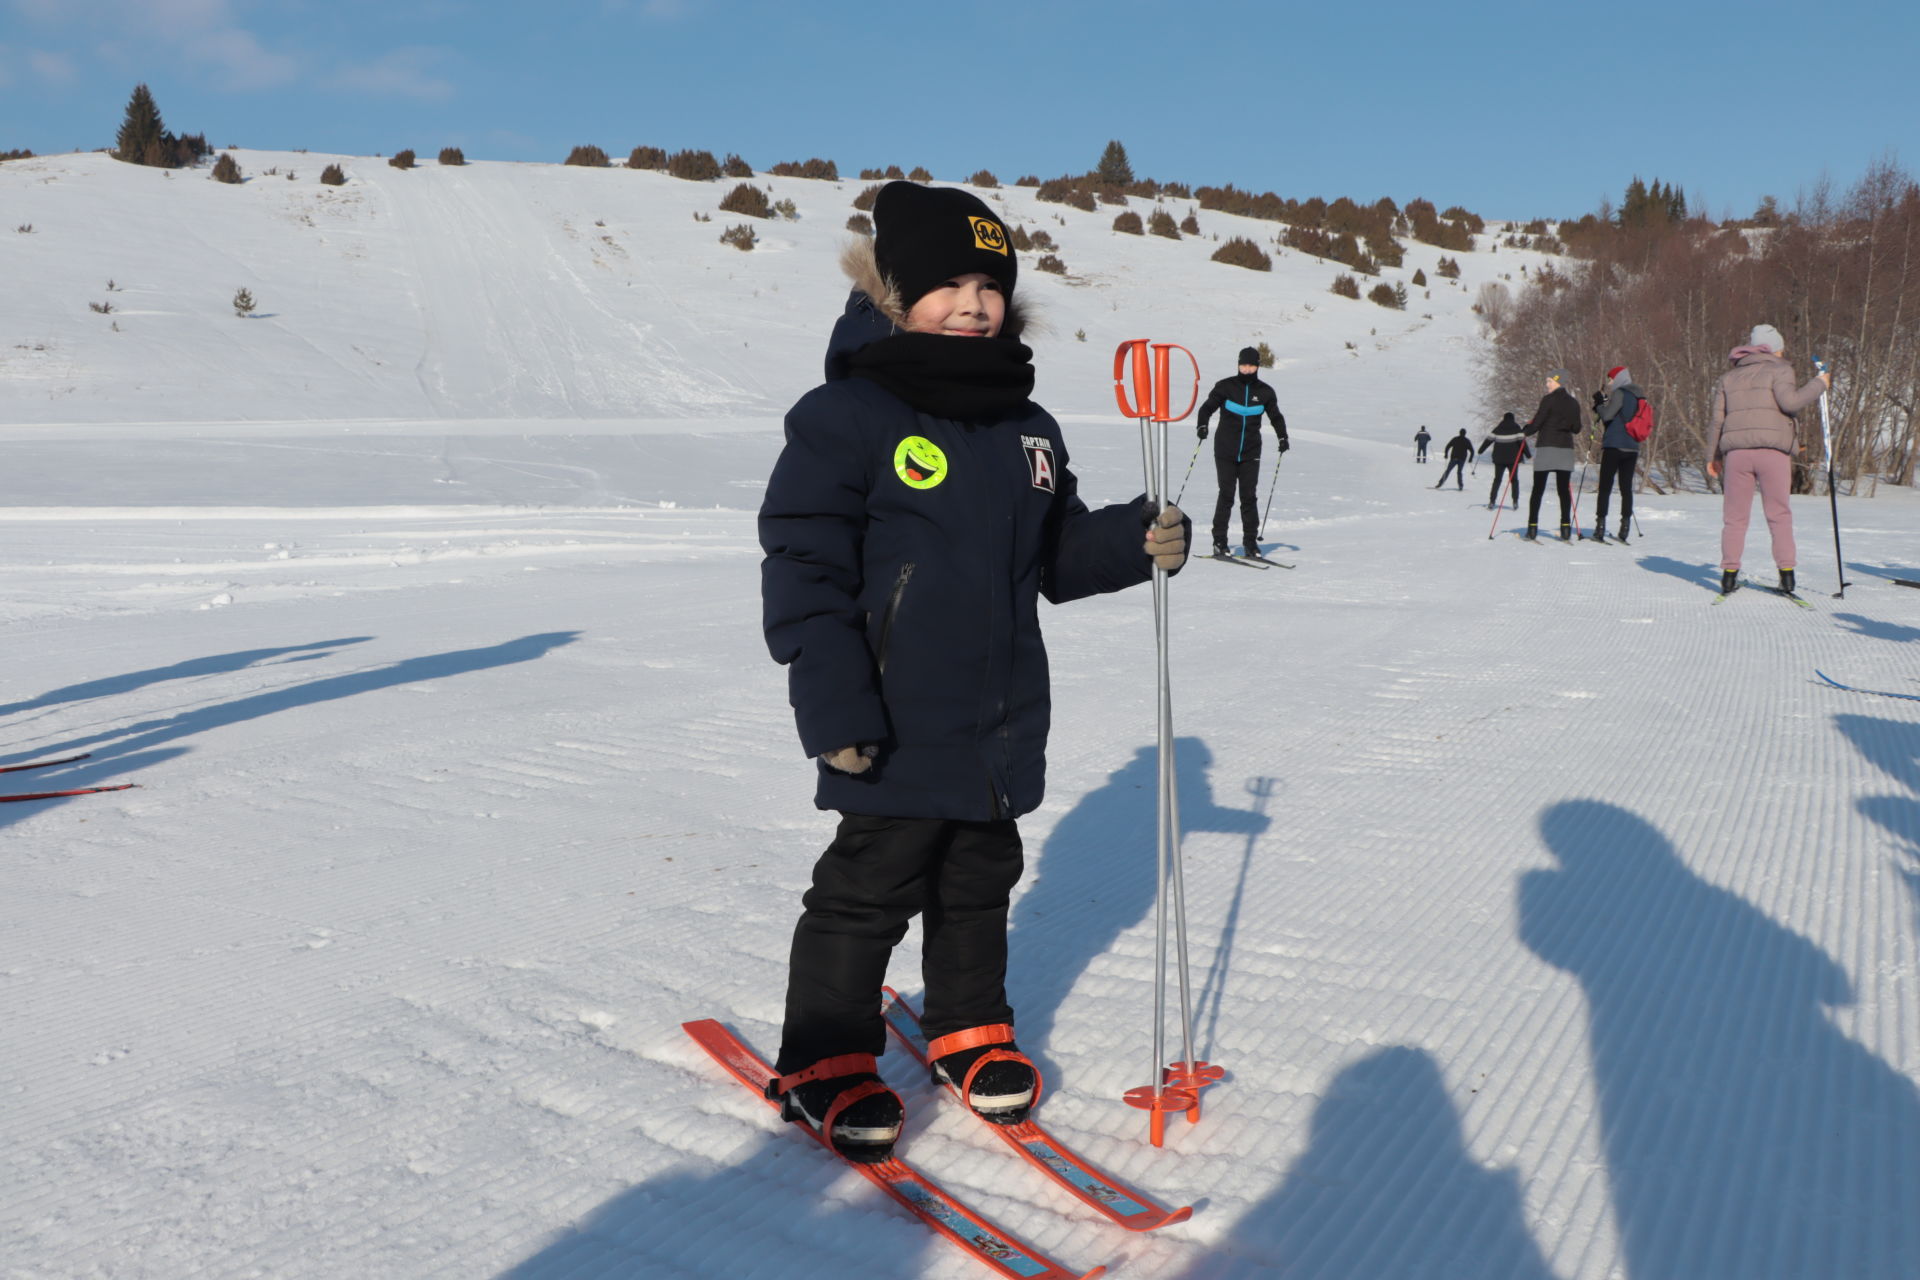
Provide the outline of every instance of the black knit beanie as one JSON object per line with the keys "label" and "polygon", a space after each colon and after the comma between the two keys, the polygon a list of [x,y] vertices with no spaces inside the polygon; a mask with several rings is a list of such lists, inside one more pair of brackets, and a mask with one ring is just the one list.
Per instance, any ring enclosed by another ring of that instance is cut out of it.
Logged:
{"label": "black knit beanie", "polygon": [[909,310],[920,298],[954,276],[975,272],[987,274],[999,283],[1004,294],[1011,298],[1017,275],[1017,262],[1004,224],[981,199],[960,189],[928,187],[906,181],[892,181],[880,190],[873,205],[875,258],[880,271],[899,289],[901,306]]}
{"label": "black knit beanie", "polygon": [[1259,352],[1254,347],[1243,347],[1239,353],[1238,364],[1242,366],[1250,365],[1259,366],[1260,362]]}

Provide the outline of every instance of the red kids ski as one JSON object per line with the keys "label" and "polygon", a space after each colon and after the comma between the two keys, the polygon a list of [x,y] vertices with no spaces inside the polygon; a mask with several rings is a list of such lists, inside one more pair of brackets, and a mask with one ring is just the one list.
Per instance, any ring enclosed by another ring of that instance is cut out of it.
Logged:
{"label": "red kids ski", "polygon": [[[965,1207],[935,1184],[895,1157],[878,1163],[860,1163],[842,1160],[884,1191],[937,1232],[991,1267],[997,1274],[1019,1280],[1091,1280],[1105,1274],[1104,1265],[1080,1274],[1067,1269]],[[739,1082],[764,1099],[764,1086],[777,1074],[719,1022],[711,1019],[684,1023],[682,1028]],[[802,1126],[796,1126],[837,1156],[827,1138]],[[778,1102],[765,1100],[777,1110]]]}
{"label": "red kids ski", "polygon": [[[1062,1187],[1113,1222],[1134,1231],[1146,1231],[1187,1220],[1193,1212],[1189,1205],[1171,1211],[1156,1207],[1147,1197],[1081,1159],[1031,1120],[1012,1125],[987,1124],[989,1129]],[[892,988],[884,988],[883,1014],[888,1026],[923,1066],[927,1065],[926,1042],[916,1011]],[[947,1091],[959,1095],[950,1084]]]}

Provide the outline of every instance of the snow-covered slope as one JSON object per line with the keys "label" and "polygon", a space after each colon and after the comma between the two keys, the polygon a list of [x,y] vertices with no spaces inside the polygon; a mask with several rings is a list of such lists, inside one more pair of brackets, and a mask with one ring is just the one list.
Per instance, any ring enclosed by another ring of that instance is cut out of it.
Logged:
{"label": "snow-covered slope", "polygon": [[[759,626],[753,511],[788,402],[811,383],[842,292],[831,258],[856,184],[761,180],[802,212],[741,255],[695,218],[726,190],[653,175],[505,165],[400,173],[363,159],[338,193],[310,182],[328,156],[240,153],[255,181],[237,189],[70,156],[0,166],[0,435],[0,603],[7,763],[92,750],[94,759],[4,789],[132,781],[142,790],[0,811],[0,1254],[11,1277],[969,1277],[983,1273],[720,1076],[678,1024],[717,1016],[770,1054],[796,900],[827,834]],[[1646,494],[1628,547],[1489,539],[1484,470],[1459,492],[1410,460],[1412,429],[1471,426],[1472,289],[1531,256],[1483,253],[1403,315],[1327,294],[1334,267],[1287,253],[1266,276],[1208,263],[1212,242],[1141,240],[1009,190],[1010,214],[1051,226],[1074,277],[1022,276],[1053,325],[1036,358],[1092,501],[1138,491],[1137,437],[1109,409],[1112,345],[1135,335],[1187,343],[1216,377],[1244,342],[1269,340],[1291,432],[1267,545],[1295,571],[1196,563],[1174,583],[1174,669],[1199,1046],[1232,1074],[1158,1152],[1119,1095],[1146,1080],[1151,979],[1152,652],[1144,591],[1046,612],[1057,706],[1048,803],[1023,824],[1031,870],[1015,909],[1013,992],[1023,1040],[1049,1075],[1046,1123],[1092,1158],[1195,1217],[1148,1238],[1122,1236],[1037,1179],[893,1055],[884,1066],[911,1109],[904,1154],[1045,1250],[1123,1276],[1701,1280],[1919,1275],[1920,704],[1827,689],[1811,673],[1914,692],[1920,545],[1912,494],[1840,503],[1853,587],[1836,600],[1824,497],[1796,504],[1810,612],[1751,590],[1709,606],[1718,500]],[[241,321],[226,300],[245,284],[266,316]],[[1201,214],[1208,235],[1273,229]],[[891,978],[918,987],[912,936]]]}

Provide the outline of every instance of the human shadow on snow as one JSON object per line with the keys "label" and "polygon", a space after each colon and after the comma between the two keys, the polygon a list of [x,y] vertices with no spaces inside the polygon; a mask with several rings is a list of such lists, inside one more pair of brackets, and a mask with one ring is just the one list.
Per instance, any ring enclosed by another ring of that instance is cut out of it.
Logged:
{"label": "human shadow on snow", "polygon": [[[1131,759],[1058,821],[1032,865],[1031,882],[1012,910],[1009,979],[1021,1048],[1041,1062],[1060,1006],[1087,968],[1114,946],[1119,937],[1151,917],[1155,896],[1158,766],[1157,747],[1140,747]],[[1241,892],[1255,840],[1270,824],[1265,814],[1216,805],[1208,776],[1214,759],[1204,741],[1185,736],[1176,741],[1180,818],[1185,833],[1210,832],[1247,836],[1242,856]],[[1230,949],[1239,893],[1220,932],[1187,910],[1188,935],[1196,956],[1207,955],[1205,944],[1218,936],[1220,949]],[[1190,848],[1183,859],[1190,896],[1197,862]],[[1204,1061],[1209,1046],[1197,1042],[1196,1051]],[[1178,1039],[1170,1039],[1171,1056],[1178,1056]],[[1176,979],[1169,964],[1169,991]]]}
{"label": "human shadow on snow", "polygon": [[1920,640],[1920,628],[1916,628],[1850,613],[1834,613],[1832,618],[1844,624],[1853,633],[1872,638],[1878,638],[1898,642],[1908,642]]}
{"label": "human shadow on snow", "polygon": [[[364,670],[325,677],[216,704],[192,708],[176,714],[77,736],[34,753],[38,756],[62,756],[90,750],[93,757],[79,766],[7,776],[34,780],[32,784],[0,790],[53,790],[130,781],[134,773],[181,754],[185,748],[169,745],[208,731],[283,712],[409,683],[450,677],[537,659],[577,638],[577,631],[536,634],[490,646],[426,655]],[[67,803],[56,800],[0,805],[0,827],[51,804]]]}
{"label": "human shadow on snow", "polygon": [[[769,1108],[763,1121],[769,1128],[717,1157],[724,1166],[681,1167],[623,1191],[558,1233],[533,1255],[500,1273],[496,1280],[706,1280],[719,1276],[774,1276],[791,1272],[793,1258],[810,1258],[809,1272],[867,1276],[916,1275],[932,1249],[953,1250],[901,1208],[798,1131],[777,1121]],[[739,1090],[739,1085],[722,1079],[714,1088]]]}
{"label": "human shadow on snow", "polygon": [[[366,642],[370,637],[356,636],[330,640],[233,652],[186,660],[164,666],[77,683],[48,691],[25,701],[0,706],[0,716],[16,716],[56,705],[112,697],[155,684],[234,672],[253,666],[325,658],[341,647]],[[17,755],[0,760],[0,764],[28,757]]]}
{"label": "human shadow on snow", "polygon": [[1538,956],[1578,980],[1587,999],[1592,1069],[1625,1272],[1635,1280],[1748,1280],[1756,1276],[1844,1276],[1852,1280],[1912,1280],[1920,1265],[1920,1093],[1910,1081],[1834,1027],[1826,1012],[1854,998],[1846,972],[1820,949],[1735,895],[1695,877],[1659,831],[1622,807],[1576,800],[1550,806],[1539,819],[1540,831],[1561,869],[1527,872],[1519,883],[1520,937]]}
{"label": "human shadow on snow", "polygon": [[1881,826],[1900,843],[1896,868],[1914,901],[1916,935],[1920,935],[1920,724],[1844,713],[1835,717],[1836,727],[1860,753],[1881,770],[1907,788],[1909,794],[1863,797],[1856,804],[1858,811]]}
{"label": "human shadow on snow", "polygon": [[1551,1280],[1553,1274],[1529,1231],[1518,1177],[1513,1170],[1487,1168],[1466,1148],[1460,1121],[1438,1066],[1425,1051],[1403,1046],[1380,1049],[1339,1072],[1313,1114],[1308,1146],[1275,1191],[1249,1209],[1206,1257],[1181,1273],[1181,1280],[1265,1280],[1270,1277],[1364,1277],[1368,1280]]}
{"label": "human shadow on snow", "polygon": [[1719,582],[1719,573],[1716,565],[1677,560],[1667,556],[1650,555],[1638,557],[1637,562],[1639,566],[1650,571],[1674,577],[1691,585],[1717,591]]}

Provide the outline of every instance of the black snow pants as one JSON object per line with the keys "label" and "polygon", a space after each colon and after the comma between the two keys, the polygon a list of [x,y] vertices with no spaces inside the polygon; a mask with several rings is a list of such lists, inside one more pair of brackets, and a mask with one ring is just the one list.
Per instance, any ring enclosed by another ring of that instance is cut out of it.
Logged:
{"label": "black snow pants", "polygon": [[1005,993],[1009,897],[1023,869],[1022,843],[1014,820],[971,822],[843,814],[833,841],[817,861],[793,937],[782,1042],[775,1070],[788,1075],[825,1058],[850,1053],[884,1053],[886,1034],[880,1012],[881,992],[891,951],[903,939],[912,916],[922,915],[924,1004],[923,1022],[928,1038],[1014,1020]]}
{"label": "black snow pants", "polygon": [[1213,544],[1217,546],[1226,544],[1230,516],[1237,490],[1241,513],[1244,545],[1256,546],[1259,539],[1257,488],[1260,459],[1258,455],[1239,459],[1223,454],[1215,454],[1219,491],[1212,528]]}
{"label": "black snow pants", "polygon": [[1620,514],[1623,526],[1631,519],[1633,511],[1633,478],[1639,454],[1635,451],[1607,448],[1601,452],[1598,495],[1596,501],[1596,528],[1604,527],[1608,512],[1610,489],[1616,482],[1619,487],[1621,506]]}
{"label": "black snow pants", "polygon": [[1571,486],[1571,472],[1566,470],[1546,471],[1537,468],[1534,472],[1528,512],[1528,525],[1537,525],[1548,475],[1555,477],[1559,502],[1560,524],[1563,528],[1570,526]]}
{"label": "black snow pants", "polygon": [[1457,477],[1456,489],[1463,489],[1467,462],[1467,458],[1455,458],[1449,461],[1440,480],[1434,487],[1438,488],[1443,487],[1447,477]]}

